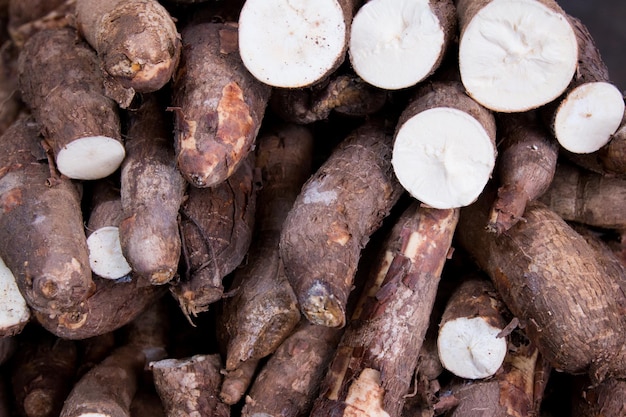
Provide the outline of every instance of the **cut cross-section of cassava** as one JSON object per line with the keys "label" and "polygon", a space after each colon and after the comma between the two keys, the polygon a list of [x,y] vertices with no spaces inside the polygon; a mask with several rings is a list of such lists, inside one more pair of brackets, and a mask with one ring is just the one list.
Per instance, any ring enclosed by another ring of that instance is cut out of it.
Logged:
{"label": "cut cross-section of cassava", "polygon": [[239,19],[239,47],[242,60],[247,69],[259,80],[274,87],[295,88],[309,86],[323,79],[335,70],[345,59],[351,22],[354,11],[353,0],[247,0],[241,11]]}
{"label": "cut cross-section of cassava", "polygon": [[0,337],[6,337],[20,333],[24,327],[29,321],[31,316],[30,311],[25,300],[20,292],[13,274],[0,257],[0,294],[2,298],[2,303],[0,303]]}
{"label": "cut cross-section of cassava", "polygon": [[441,321],[437,342],[439,357],[443,366],[457,376],[469,379],[478,379],[490,377],[496,373],[504,361],[507,351],[507,338],[499,336],[506,324],[501,314],[502,304],[495,296],[495,290],[489,280],[473,277],[463,282],[455,291],[448,302]]}
{"label": "cut cross-section of cassava", "polygon": [[434,82],[426,85],[419,90],[416,97],[402,114],[397,125],[392,160],[393,168],[398,179],[405,189],[414,197],[429,206],[441,209],[461,207],[472,203],[478,196],[489,179],[495,165],[496,154],[495,139],[495,121],[491,112],[464,94],[462,85],[457,82]]}
{"label": "cut cross-section of cassava", "polygon": [[557,98],[568,87],[577,67],[578,51],[576,36],[564,12],[554,0],[459,0],[456,4],[460,30],[459,51],[459,66],[462,80],[469,95],[486,107],[499,112],[518,112],[536,108]]}
{"label": "cut cross-section of cassava", "polygon": [[349,44],[349,55],[352,66],[357,74],[367,82],[377,87],[392,90],[410,87],[427,77],[437,68],[456,30],[456,15],[453,0],[372,0],[363,5],[356,14],[352,23]]}
{"label": "cut cross-section of cassava", "polygon": [[569,20],[577,37],[579,48],[579,55],[578,68],[574,79],[561,100],[551,106],[547,106],[546,114],[555,136],[563,148],[574,153],[588,153],[595,152],[608,143],[622,122],[625,108],[623,95],[616,86],[610,82],[607,68],[603,61],[590,33],[580,20],[570,17]]}

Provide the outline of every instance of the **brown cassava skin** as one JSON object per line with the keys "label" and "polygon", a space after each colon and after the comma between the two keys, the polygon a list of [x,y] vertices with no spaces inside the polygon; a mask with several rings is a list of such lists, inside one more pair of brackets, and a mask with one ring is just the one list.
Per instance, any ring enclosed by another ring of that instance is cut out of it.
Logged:
{"label": "brown cassava skin", "polygon": [[166,417],[165,411],[160,399],[160,398],[153,387],[146,387],[145,385],[141,385],[132,400],[130,407],[130,416],[135,417]]}
{"label": "brown cassava skin", "polygon": [[583,378],[580,378],[575,381],[575,393],[572,398],[572,417],[622,417],[626,411],[626,380],[613,378],[608,379],[596,386],[590,385],[589,381]]}
{"label": "brown cassava skin", "polygon": [[165,8],[154,0],[116,0],[103,2],[98,0],[76,0],[76,24],[80,33],[97,52],[105,72],[124,87],[141,93],[157,91],[169,82],[179,62],[182,44],[174,21]]}
{"label": "brown cassava skin", "polygon": [[287,277],[297,296],[302,313],[313,323],[334,327],[342,327],[346,322],[345,311],[361,252],[372,234],[381,224],[404,190],[395,177],[391,164],[392,138],[384,129],[382,123],[368,122],[352,132],[334,149],[329,157],[304,185],[285,221],[281,235],[280,251]]}
{"label": "brown cassava skin", "polygon": [[103,415],[111,417],[129,417],[130,404],[137,389],[138,377],[144,366],[145,358],[141,351],[133,347],[127,346],[122,346],[117,348],[105,359],[80,378],[68,396],[63,407],[60,417],[76,417],[88,414],[95,415]]}
{"label": "brown cassava skin", "polygon": [[103,95],[103,78],[98,66],[98,58],[88,44],[80,40],[73,28],[45,29],[33,35],[23,47],[18,60],[19,84],[24,102],[27,104],[36,120],[41,124],[43,134],[56,156],[61,149],[76,139],[93,136],[104,136],[121,142],[120,123],[116,102]]}
{"label": "brown cassava skin", "polygon": [[125,143],[126,157],[121,167],[121,200],[124,219],[120,224],[120,241],[124,255],[135,273],[156,285],[168,282],[176,276],[181,252],[181,241],[178,225],[179,216],[178,212],[183,200],[187,184],[177,168],[175,162],[173,140],[169,118],[165,116],[163,107],[155,95],[146,95],[140,108],[135,111],[129,111],[131,118]]}
{"label": "brown cassava skin", "polygon": [[303,319],[292,334],[284,341],[263,367],[253,382],[245,401],[241,417],[267,416],[272,417],[291,417],[308,416],[314,400],[318,392],[324,374],[343,331],[342,329],[312,324],[308,320]]}
{"label": "brown cassava skin", "polygon": [[503,314],[506,309],[499,298],[491,282],[482,278],[480,275],[467,276],[460,285],[455,289],[453,293],[447,301],[446,306],[440,321],[440,328],[444,326],[447,322],[460,318],[470,318],[479,317],[492,327],[503,329],[508,324],[504,321]]}
{"label": "brown cassava skin", "polygon": [[169,332],[171,329],[168,311],[164,298],[161,298],[148,306],[135,318],[126,327],[126,344],[142,350],[146,359],[146,365],[150,362],[163,359],[167,356],[167,348],[169,341]]}
{"label": "brown cassava skin", "polygon": [[122,207],[119,187],[113,178],[108,178],[97,180],[91,183],[91,191],[89,211],[89,216],[86,229],[87,236],[100,228],[110,226],[117,227],[122,219]]}
{"label": "brown cassava skin", "polygon": [[0,160],[0,255],[14,275],[20,291],[31,308],[44,314],[53,314],[62,310],[75,307],[93,293],[95,286],[92,279],[81,209],[81,198],[78,188],[70,180],[59,177],[51,178],[51,170],[42,147],[37,125],[29,118],[19,118],[0,138],[3,149]]}
{"label": "brown cassava skin", "polygon": [[220,390],[219,397],[226,405],[234,405],[239,402],[247,391],[256,374],[259,359],[252,359],[252,358],[237,364],[237,367],[231,370],[222,370],[223,379]]}
{"label": "brown cassava skin", "polygon": [[161,399],[168,417],[183,417],[202,416],[225,417],[230,416],[230,407],[220,401],[218,396],[221,379],[220,370],[223,365],[218,354],[212,355],[197,355],[183,359],[167,359],[153,363],[151,366],[154,377],[154,384]]}
{"label": "brown cassava skin", "polygon": [[100,335],[76,341],[79,347],[80,355],[80,362],[76,377],[80,377],[83,375],[94,366],[106,358],[114,349],[118,343],[115,332],[108,332]]}
{"label": "brown cassava skin", "polygon": [[95,293],[83,302],[70,309],[66,310],[59,314],[53,315],[37,312],[34,316],[42,327],[61,338],[76,340],[85,339],[101,335],[116,330],[132,321],[144,310],[167,292],[164,287],[150,285],[131,275],[131,282],[120,282],[95,277],[96,287]]}
{"label": "brown cassava skin", "polygon": [[16,46],[21,48],[28,39],[35,33],[44,29],[51,29],[71,26],[72,17],[75,12],[75,0],[39,0],[17,1],[10,0],[9,4],[7,29],[11,39]]}
{"label": "brown cassava skin", "polygon": [[[377,416],[384,412],[391,417],[399,417],[411,385],[421,346],[429,325],[430,313],[433,307],[441,274],[450,248],[453,235],[459,216],[459,209],[440,210],[422,207],[415,200],[402,214],[395,224],[379,255],[340,342],[332,362],[320,388],[320,395],[315,402],[311,416]],[[370,373],[375,379],[367,389],[359,385],[369,377]]]}
{"label": "brown cassava skin", "polygon": [[37,329],[32,329],[28,334],[23,334],[20,341],[20,347],[11,364],[11,383],[15,400],[16,411],[22,416],[31,417],[57,417],[63,407],[63,403],[74,383],[78,366],[78,350],[75,342],[61,339]]}
{"label": "brown cassava skin", "polygon": [[523,114],[499,114],[498,119],[500,140],[496,172],[499,183],[498,196],[494,202],[488,226],[492,230],[499,234],[509,229],[516,223],[521,220],[527,203],[536,199],[547,190],[554,176],[559,152],[559,145],[550,134],[537,119],[533,112]]}
{"label": "brown cassava skin", "polygon": [[175,75],[172,103],[175,113],[175,132],[176,158],[180,171],[191,184],[197,187],[211,187],[223,182],[234,173],[252,149],[264,115],[271,88],[258,81],[246,70],[239,56],[237,44],[237,26],[229,23],[192,23],[181,32],[184,45],[181,64]]}
{"label": "brown cassava skin", "polygon": [[224,289],[222,279],[241,264],[251,244],[255,218],[257,185],[255,184],[254,161],[254,154],[250,154],[236,172],[223,183],[215,187],[209,188],[188,187],[186,199],[181,208],[181,231],[183,247],[182,255],[183,267],[181,281],[169,288],[178,301],[183,312],[188,316],[208,310],[209,305],[222,298]]}
{"label": "brown cassava skin", "polygon": [[272,353],[291,332],[301,318],[294,292],[286,278],[283,265],[279,255],[279,244],[282,225],[302,186],[311,174],[313,153],[313,137],[308,128],[283,124],[269,130],[258,139],[256,153],[256,168],[260,171],[262,186],[257,195],[257,204],[254,239],[249,250],[246,264],[234,271],[231,287],[234,291],[233,296],[224,300],[220,314],[220,322],[224,329],[220,334],[227,338],[226,357],[226,369],[230,371],[238,367],[240,362],[264,357]]}
{"label": "brown cassava skin", "polygon": [[19,52],[17,48],[9,42],[4,44],[0,50],[0,103],[3,103],[0,107],[0,135],[18,118],[20,112],[24,110],[24,105],[21,100],[18,83],[17,59]]}
{"label": "brown cassava skin", "polygon": [[543,356],[555,369],[570,373],[589,373],[593,380],[600,381],[609,376],[626,374],[625,362],[619,360],[620,350],[622,357],[626,340],[624,332],[626,317],[621,314],[619,304],[613,291],[614,277],[609,277],[589,244],[560,217],[540,202],[531,202],[524,213],[524,220],[499,237],[483,228],[493,199],[493,190],[489,190],[475,203],[463,209],[457,230],[458,243],[472,255],[477,263],[490,277],[509,310],[525,325],[525,333]]}
{"label": "brown cassava skin", "polygon": [[467,381],[456,381],[446,388],[452,395],[458,399],[458,405],[445,415],[449,417],[524,417],[536,415],[539,410],[535,407],[541,402],[541,397],[537,398],[535,390],[536,379],[542,374],[537,372],[542,370],[543,363],[537,349],[528,345],[523,345],[514,350],[509,351],[503,365],[502,371],[491,379]]}
{"label": "brown cassava skin", "polygon": [[347,115],[363,117],[375,113],[385,105],[388,95],[386,91],[369,85],[355,75],[345,74],[330,77],[323,82],[309,88],[295,89],[276,89],[272,92],[270,106],[276,115],[289,122],[305,124],[327,119],[332,111]]}
{"label": "brown cassava skin", "polygon": [[553,181],[549,189],[538,199],[564,219],[568,221],[573,221],[589,225],[610,229],[626,229],[626,209],[623,204],[626,197],[626,179],[604,175],[582,169],[574,165],[563,162],[558,165]]}

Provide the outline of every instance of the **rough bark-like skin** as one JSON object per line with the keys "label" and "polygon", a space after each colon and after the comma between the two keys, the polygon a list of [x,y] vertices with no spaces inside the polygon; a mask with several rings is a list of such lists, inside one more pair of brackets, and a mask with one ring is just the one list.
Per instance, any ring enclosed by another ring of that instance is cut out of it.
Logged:
{"label": "rough bark-like skin", "polygon": [[38,322],[50,332],[60,337],[68,339],[86,339],[116,330],[130,322],[165,293],[165,288],[141,283],[137,277],[132,277],[131,282],[119,282],[106,279],[96,278],[96,292],[86,300],[73,308],[56,315],[51,315],[37,312],[35,316]]}
{"label": "rough bark-like skin", "polygon": [[534,114],[500,114],[498,119],[500,141],[496,171],[499,182],[498,196],[494,203],[490,217],[488,227],[498,233],[502,233],[521,220],[527,203],[536,199],[547,190],[554,176],[559,152],[558,144],[545,128],[535,118]]}
{"label": "rough bark-like skin", "polygon": [[114,101],[104,95],[102,75],[98,67],[98,58],[88,44],[80,40],[73,28],[43,30],[32,36],[21,51],[18,61],[19,84],[23,99],[31,110],[35,118],[42,126],[43,134],[56,155],[60,149],[76,139],[92,136],[104,136],[121,141],[120,124],[117,106]]}
{"label": "rough bark-like skin", "polygon": [[536,348],[529,346],[522,346],[509,352],[503,365],[503,370],[492,379],[461,382],[457,381],[447,388],[460,403],[450,412],[445,416],[452,417],[525,417],[537,414],[535,392],[536,371],[541,368],[542,362]]}
{"label": "rough bark-like skin", "polygon": [[220,401],[218,396],[221,379],[220,371],[222,364],[219,355],[198,355],[185,359],[167,359],[153,363],[151,367],[154,377],[154,382],[158,393],[162,401],[168,417],[188,417],[201,416],[224,417],[230,416],[230,407]]}
{"label": "rough bark-like skin", "polygon": [[26,1],[9,1],[8,32],[12,41],[17,47],[21,48],[28,39],[34,34],[43,29],[50,29],[71,26],[71,22],[75,11],[75,0],[30,0]]}
{"label": "rough bark-like skin", "polygon": [[187,26],[182,32],[183,50],[181,66],[175,75],[172,104],[175,110],[175,138],[178,166],[185,178],[195,187],[210,187],[221,183],[234,173],[253,148],[270,94],[270,88],[256,80],[244,67],[239,56],[237,45],[237,26],[232,24],[199,23]]}
{"label": "rough bark-like skin", "polygon": [[86,232],[88,236],[99,228],[111,226],[117,227],[122,219],[122,207],[119,187],[112,178],[108,178],[95,181],[92,184],[89,209],[89,218],[87,223]]}
{"label": "rough bark-like skin", "polygon": [[110,1],[88,0],[76,0],[76,23],[79,31],[97,52],[105,72],[124,87],[143,93],[158,90],[170,81],[179,61],[181,50],[181,40],[174,21],[165,8],[155,0],[116,0]]}
{"label": "rough bark-like skin", "polygon": [[449,321],[464,317],[467,318],[480,317],[491,326],[503,329],[506,325],[502,314],[505,310],[505,306],[501,302],[491,282],[480,278],[478,275],[471,277],[467,277],[455,290],[447,302],[446,307],[440,321],[440,328]]}
{"label": "rough bark-like skin", "polygon": [[84,375],[75,385],[65,402],[60,417],[76,417],[88,414],[93,415],[101,415],[111,417],[128,417],[131,401],[137,389],[138,377],[144,366],[145,358],[141,351],[133,347],[123,346],[113,351],[109,356]]}
{"label": "rough bark-like skin", "polygon": [[56,177],[51,179],[51,170],[42,147],[37,125],[31,119],[21,118],[8,129],[0,139],[3,151],[0,155],[0,256],[13,273],[22,294],[31,308],[46,314],[52,314],[61,310],[75,307],[88,297],[95,289],[92,279],[84,230],[80,196],[77,187],[68,179]]}
{"label": "rough bark-like skin", "polygon": [[121,194],[124,219],[120,225],[120,241],[124,255],[136,274],[155,284],[163,284],[171,280],[176,275],[181,252],[181,240],[178,225],[179,216],[178,212],[182,203],[187,183],[176,167],[172,134],[169,119],[164,113],[164,109],[156,96],[146,96],[145,101],[137,111],[129,112],[131,117],[125,144],[127,154],[121,168]]}
{"label": "rough bark-like skin", "polygon": [[57,417],[62,409],[63,403],[72,388],[75,380],[78,364],[78,356],[77,347],[74,341],[63,340],[41,331],[32,330],[32,333],[23,334],[20,341],[20,347],[11,364],[11,382],[15,399],[16,410],[21,416],[32,417]]}
{"label": "rough bark-like skin", "polygon": [[549,189],[538,199],[564,219],[568,221],[574,221],[588,225],[606,228],[626,229],[626,208],[624,204],[626,197],[626,179],[603,175],[582,169],[576,166],[563,162],[558,165],[554,178]]}
{"label": "rough bark-like skin", "polygon": [[234,370],[240,362],[264,357],[272,353],[291,332],[301,318],[295,294],[285,275],[282,261],[279,255],[280,232],[285,219],[304,183],[312,173],[313,137],[308,128],[282,124],[268,131],[257,140],[256,167],[260,171],[262,186],[257,195],[257,207],[255,225],[255,235],[245,265],[235,271],[231,287],[236,293],[224,301],[220,321],[224,328],[223,334],[228,339],[226,353],[226,370]]}
{"label": "rough bark-like skin", "polygon": [[318,392],[321,381],[342,333],[342,329],[312,324],[304,318],[291,336],[287,338],[270,358],[254,381],[246,398],[245,405],[242,411],[242,417],[295,417],[308,416],[314,400]]}
{"label": "rough bark-like skin", "polygon": [[236,172],[220,185],[210,188],[188,187],[186,199],[181,208],[181,230],[183,245],[183,276],[180,283],[170,286],[171,290],[186,315],[195,315],[208,309],[210,304],[220,299],[224,291],[222,279],[241,264],[251,244],[255,218],[257,185],[255,184],[254,163],[254,154],[250,154]]}
{"label": "rough bark-like skin", "polygon": [[219,397],[225,404],[232,405],[238,403],[247,391],[251,383],[255,376],[259,360],[260,359],[249,359],[237,364],[237,367],[231,370],[225,370],[221,371],[223,375],[223,379],[220,391]]}
{"label": "rough bark-like skin", "polygon": [[591,386],[586,379],[577,380],[575,386],[577,390],[572,399],[572,417],[620,417],[626,415],[626,380],[611,378],[596,386]]}
{"label": "rough bark-like skin", "polygon": [[477,202],[463,209],[457,230],[458,241],[475,259],[478,264],[490,277],[509,310],[525,324],[525,332],[545,358],[555,369],[571,373],[588,372],[596,382],[608,376],[626,374],[625,363],[617,358],[626,343],[624,331],[626,317],[621,312],[611,283],[616,278],[607,276],[588,243],[555,213],[539,202],[533,202],[527,207],[524,217],[526,222],[520,222],[500,237],[485,230],[484,226],[493,198],[492,192],[485,192]]}
{"label": "rough bark-like skin", "polygon": [[[421,207],[415,200],[399,218],[383,247],[344,334],[322,385],[311,416],[350,416],[354,415],[399,417],[411,385],[421,346],[427,330],[442,270],[445,263],[459,216],[459,209],[440,210]],[[375,372],[379,378],[370,387],[362,391],[358,384],[368,372]]]}
{"label": "rough bark-like skin", "polygon": [[20,112],[24,110],[24,106],[20,96],[18,82],[17,59],[19,51],[14,44],[7,42],[0,49],[0,135],[17,119]]}
{"label": "rough bark-like skin", "polygon": [[272,93],[270,103],[272,110],[284,120],[295,123],[306,124],[325,119],[334,111],[341,114],[358,117],[374,114],[384,106],[387,100],[388,93],[384,90],[373,87],[354,75],[337,75],[330,78],[324,82],[308,88],[294,89],[275,89]]}
{"label": "rough bark-like skin", "polygon": [[304,315],[313,323],[330,326],[343,326],[345,322],[345,309],[362,249],[402,194],[404,190],[395,177],[391,163],[392,139],[381,124],[368,122],[355,130],[337,146],[327,160],[304,185],[285,221],[281,235],[280,250],[288,280],[294,289]]}

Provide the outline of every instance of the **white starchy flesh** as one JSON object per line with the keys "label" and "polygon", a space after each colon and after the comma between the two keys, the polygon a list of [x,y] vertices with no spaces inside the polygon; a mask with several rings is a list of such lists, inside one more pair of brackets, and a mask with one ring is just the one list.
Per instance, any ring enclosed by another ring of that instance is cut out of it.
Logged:
{"label": "white starchy flesh", "polygon": [[520,112],[539,107],[557,98],[569,85],[576,70],[578,55],[578,46],[574,31],[564,15],[551,10],[535,0],[493,0],[478,12],[463,31],[459,46],[459,65],[462,81],[470,96],[489,109],[502,112]]}
{"label": "white starchy flesh", "polygon": [[27,323],[30,318],[30,311],[25,300],[19,290],[12,271],[8,268],[2,259],[0,259],[0,332]]}
{"label": "white starchy flesh", "polygon": [[505,337],[495,337],[503,330],[488,324],[482,317],[467,318],[463,317],[447,322],[440,328],[437,341],[439,357],[442,365],[449,371],[462,378],[473,379],[479,379],[486,378],[495,374],[502,364],[507,352],[507,342]]}
{"label": "white starchy flesh", "polygon": [[429,6],[429,0],[371,0],[361,7],[352,21],[349,48],[350,61],[356,73],[366,82],[380,88],[393,90],[413,86],[431,73],[442,52],[444,45],[444,32],[437,17]]}
{"label": "white starchy flesh", "polygon": [[239,22],[239,49],[243,63],[253,76],[262,82],[275,87],[296,88],[311,85],[324,78],[339,60],[343,61],[347,40],[347,31],[342,8],[336,0],[247,0],[240,13]]}
{"label": "white starchy flesh", "polygon": [[472,203],[481,193],[488,181],[495,165],[495,149],[489,136],[481,124],[469,114],[460,110],[446,107],[437,107],[419,113],[403,124],[396,134],[392,157],[392,164],[397,178],[404,188],[415,198],[425,204],[434,208],[445,209],[462,207]]}
{"label": "white starchy flesh", "polygon": [[64,175],[72,179],[85,180],[94,180],[104,178],[110,175],[118,169],[125,156],[125,150],[123,144],[118,140],[103,136],[88,136],[72,141],[60,150],[56,156],[56,162],[58,170]]}
{"label": "white starchy flesh", "polygon": [[99,229],[90,234],[87,239],[87,243],[89,251],[89,260],[92,272],[103,278],[112,279],[119,279],[129,274],[132,270],[122,252],[119,235],[119,228],[112,226],[108,226]]}
{"label": "white starchy flesh", "polygon": [[607,143],[620,125],[624,114],[624,98],[618,89],[612,84],[605,82],[594,82],[583,84],[572,90],[559,106],[554,119],[554,128],[555,136],[561,145],[567,150],[574,153],[590,153],[598,150]]}

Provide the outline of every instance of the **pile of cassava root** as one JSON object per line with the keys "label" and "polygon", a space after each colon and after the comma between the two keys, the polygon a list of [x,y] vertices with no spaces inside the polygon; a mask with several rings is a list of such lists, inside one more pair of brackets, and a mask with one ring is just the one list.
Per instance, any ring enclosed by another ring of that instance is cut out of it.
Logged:
{"label": "pile of cassava root", "polygon": [[3,0],[0,9],[0,417],[306,417],[558,417],[625,417],[626,413],[626,131],[624,96],[612,83],[593,38],[581,22],[551,0]]}

